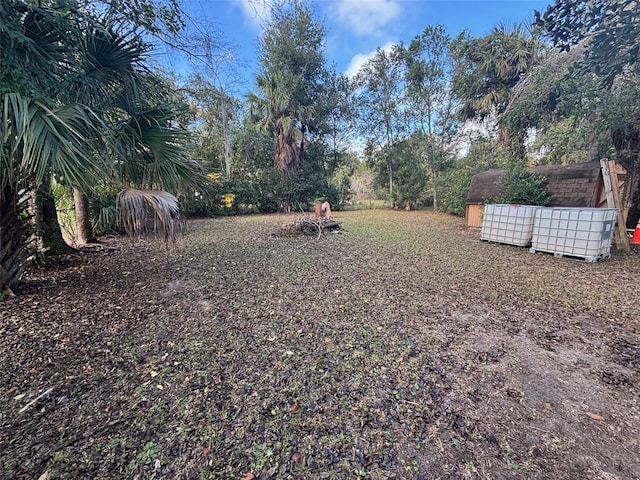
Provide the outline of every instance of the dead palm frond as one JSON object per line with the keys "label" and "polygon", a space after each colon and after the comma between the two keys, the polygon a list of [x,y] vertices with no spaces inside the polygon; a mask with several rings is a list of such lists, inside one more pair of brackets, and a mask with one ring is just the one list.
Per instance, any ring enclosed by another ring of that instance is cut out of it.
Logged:
{"label": "dead palm frond", "polygon": [[175,196],[165,191],[155,190],[124,189],[118,194],[117,202],[120,221],[128,235],[141,237],[156,236],[161,236],[165,245],[169,249],[175,248],[177,229],[180,221],[179,216],[179,202]]}

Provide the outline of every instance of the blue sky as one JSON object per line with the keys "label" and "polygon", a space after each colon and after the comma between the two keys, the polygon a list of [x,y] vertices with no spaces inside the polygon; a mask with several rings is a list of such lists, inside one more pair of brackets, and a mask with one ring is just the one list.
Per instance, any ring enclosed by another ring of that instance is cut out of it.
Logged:
{"label": "blue sky", "polygon": [[[319,19],[323,22],[327,30],[325,54],[328,65],[335,65],[338,72],[352,74],[357,70],[358,66],[373,54],[378,47],[383,48],[402,41],[407,44],[428,25],[443,24],[452,38],[466,28],[474,36],[482,36],[489,33],[493,27],[501,23],[511,24],[525,20],[531,20],[535,9],[543,11],[552,0],[317,0],[312,3]],[[257,48],[264,18],[268,18],[268,10],[263,0],[182,0],[183,7],[196,19],[205,20],[221,33],[234,58],[240,62],[234,77],[247,79],[239,89],[244,91],[255,88],[251,83],[257,71]]]}

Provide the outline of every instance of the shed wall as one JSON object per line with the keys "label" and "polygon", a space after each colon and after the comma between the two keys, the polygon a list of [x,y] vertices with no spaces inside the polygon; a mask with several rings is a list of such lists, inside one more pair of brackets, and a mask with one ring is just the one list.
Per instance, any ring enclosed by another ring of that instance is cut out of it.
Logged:
{"label": "shed wall", "polygon": [[466,207],[465,217],[467,222],[467,227],[482,227],[482,218],[484,206],[480,204],[467,204]]}

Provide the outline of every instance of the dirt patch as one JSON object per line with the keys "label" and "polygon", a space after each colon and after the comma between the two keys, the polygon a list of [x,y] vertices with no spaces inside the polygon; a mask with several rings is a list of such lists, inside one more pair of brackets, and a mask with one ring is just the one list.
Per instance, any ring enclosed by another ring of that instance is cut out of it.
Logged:
{"label": "dirt patch", "polygon": [[640,479],[640,410],[638,384],[640,369],[639,307],[632,287],[640,276],[638,254],[621,255],[593,264],[480,241],[475,233],[461,229],[459,220],[427,212],[369,212],[338,213],[345,231],[320,237],[272,235],[292,216],[250,216],[217,221],[192,221],[176,252],[169,255],[160,247],[119,238],[103,238],[104,249],[61,258],[47,267],[30,270],[16,290],[19,297],[0,303],[0,478],[218,478],[223,479],[276,478],[485,478]]}

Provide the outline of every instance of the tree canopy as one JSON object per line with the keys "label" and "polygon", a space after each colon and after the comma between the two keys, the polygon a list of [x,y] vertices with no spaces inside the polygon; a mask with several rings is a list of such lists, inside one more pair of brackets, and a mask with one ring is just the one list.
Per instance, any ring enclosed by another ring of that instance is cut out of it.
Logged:
{"label": "tree canopy", "polygon": [[548,6],[544,13],[535,12],[536,24],[543,29],[561,51],[565,51],[581,43],[586,43],[583,66],[601,77],[607,85],[611,85],[616,77],[627,68],[637,64],[640,47],[640,6],[637,0],[556,0],[553,5]]}
{"label": "tree canopy", "polygon": [[524,74],[536,64],[541,52],[541,45],[536,32],[527,29],[523,23],[510,26],[502,24],[493,29],[490,34],[479,38],[471,38],[465,31],[457,37],[452,46],[452,53],[456,63],[453,75],[453,93],[465,102],[460,111],[463,118],[486,117],[492,114],[500,115],[507,106],[511,89],[517,84]]}

